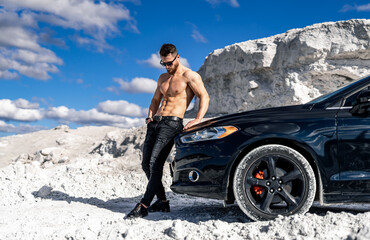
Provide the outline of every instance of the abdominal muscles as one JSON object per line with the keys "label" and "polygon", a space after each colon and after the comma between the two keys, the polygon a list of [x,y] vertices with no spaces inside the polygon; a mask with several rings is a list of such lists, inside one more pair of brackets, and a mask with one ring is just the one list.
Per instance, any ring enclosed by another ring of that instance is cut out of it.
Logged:
{"label": "abdominal muscles", "polygon": [[183,118],[188,105],[187,102],[187,98],[178,96],[176,97],[166,97],[164,98],[160,107],[156,115],[167,116],[176,116],[180,118]]}

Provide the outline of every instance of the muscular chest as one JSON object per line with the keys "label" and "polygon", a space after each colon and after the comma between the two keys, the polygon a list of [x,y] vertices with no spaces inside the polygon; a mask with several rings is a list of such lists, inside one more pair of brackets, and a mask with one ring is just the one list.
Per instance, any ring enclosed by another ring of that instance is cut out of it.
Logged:
{"label": "muscular chest", "polygon": [[187,85],[185,79],[183,79],[179,77],[172,77],[174,78],[170,78],[163,82],[162,83],[160,86],[161,93],[166,96],[176,96],[180,94],[185,92]]}

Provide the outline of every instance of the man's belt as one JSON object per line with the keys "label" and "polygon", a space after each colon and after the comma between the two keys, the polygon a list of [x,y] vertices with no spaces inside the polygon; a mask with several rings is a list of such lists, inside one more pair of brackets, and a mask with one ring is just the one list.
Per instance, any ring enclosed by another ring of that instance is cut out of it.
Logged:
{"label": "man's belt", "polygon": [[170,120],[177,121],[181,121],[184,119],[174,116],[155,116],[154,115],[153,120],[158,122],[162,120]]}

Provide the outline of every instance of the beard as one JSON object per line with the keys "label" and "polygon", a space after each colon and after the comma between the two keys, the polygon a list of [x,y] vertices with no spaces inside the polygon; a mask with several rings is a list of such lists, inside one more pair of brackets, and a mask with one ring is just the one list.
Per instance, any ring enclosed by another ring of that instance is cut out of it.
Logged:
{"label": "beard", "polygon": [[178,68],[179,64],[175,65],[174,65],[172,69],[168,69],[167,72],[171,75],[173,75],[176,71]]}

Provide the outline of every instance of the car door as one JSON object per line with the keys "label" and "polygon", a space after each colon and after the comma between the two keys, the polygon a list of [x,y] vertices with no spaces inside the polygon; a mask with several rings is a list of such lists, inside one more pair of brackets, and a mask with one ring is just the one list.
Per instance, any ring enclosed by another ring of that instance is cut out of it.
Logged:
{"label": "car door", "polygon": [[[341,189],[343,195],[347,195],[350,197],[357,194],[359,198],[355,199],[360,201],[365,199],[369,200],[370,192],[370,113],[365,113],[360,115],[351,113],[351,110],[355,104],[358,95],[363,91],[369,89],[366,87],[346,97],[344,104],[339,110],[337,114],[337,128],[338,150],[338,158],[340,170],[339,180]],[[366,198],[361,198],[362,196]]]}

